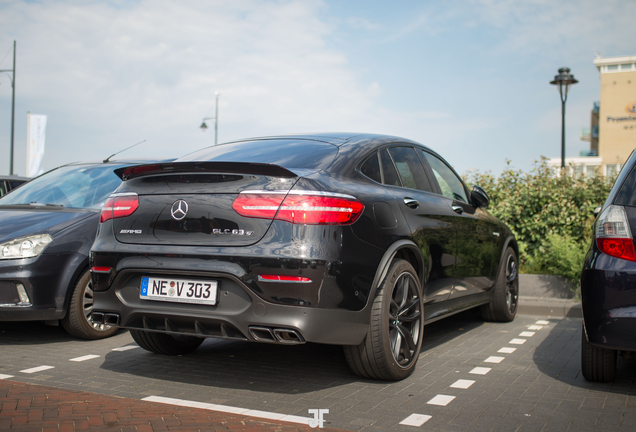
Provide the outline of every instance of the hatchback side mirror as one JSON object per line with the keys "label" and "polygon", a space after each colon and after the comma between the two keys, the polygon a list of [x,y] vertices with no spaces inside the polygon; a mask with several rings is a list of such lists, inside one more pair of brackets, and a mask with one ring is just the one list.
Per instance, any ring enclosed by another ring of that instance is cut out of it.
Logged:
{"label": "hatchback side mirror", "polygon": [[481,187],[476,185],[472,187],[471,196],[471,201],[475,207],[479,207],[488,208],[490,199],[486,191]]}
{"label": "hatchback side mirror", "polygon": [[597,206],[594,210],[594,215],[595,217],[598,216],[598,215],[602,209],[602,206]]}

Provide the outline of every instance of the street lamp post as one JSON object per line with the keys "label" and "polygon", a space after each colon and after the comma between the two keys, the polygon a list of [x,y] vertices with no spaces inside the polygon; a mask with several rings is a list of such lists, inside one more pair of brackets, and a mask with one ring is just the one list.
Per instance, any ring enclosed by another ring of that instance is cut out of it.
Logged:
{"label": "street lamp post", "polygon": [[16,42],[14,39],[13,50],[13,68],[5,70],[0,70],[0,72],[11,72],[12,76],[10,77],[11,81],[12,89],[12,102],[11,125],[11,130],[10,153],[10,167],[9,174],[13,176],[14,148],[14,129],[15,107],[15,78],[16,56]]}
{"label": "street lamp post", "polygon": [[559,74],[555,76],[554,80],[549,83],[558,87],[562,103],[562,121],[561,154],[561,169],[565,170],[565,106],[570,86],[578,82],[570,72],[570,68],[564,67],[558,70]]}
{"label": "street lamp post", "polygon": [[215,92],[216,101],[215,116],[213,117],[209,117],[203,118],[203,121],[200,127],[203,131],[207,130],[209,128],[208,127],[205,122],[206,120],[210,120],[214,119],[215,121],[215,146],[217,145],[218,141],[218,99],[220,94],[219,92]]}

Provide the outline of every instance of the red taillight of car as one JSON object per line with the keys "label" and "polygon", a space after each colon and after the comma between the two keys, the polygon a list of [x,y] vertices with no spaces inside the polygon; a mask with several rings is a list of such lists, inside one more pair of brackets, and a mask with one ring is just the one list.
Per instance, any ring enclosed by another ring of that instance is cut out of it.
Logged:
{"label": "red taillight of car", "polygon": [[636,254],[633,240],[627,217],[623,208],[624,207],[612,205],[606,208],[599,217],[597,222],[596,237],[596,244],[601,252],[610,256],[622,259],[636,262]]}
{"label": "red taillight of car", "polygon": [[273,219],[275,216],[285,196],[284,194],[276,194],[254,193],[249,192],[245,193],[240,193],[231,206],[240,215],[246,217],[268,219]]}
{"label": "red taillight of car", "polygon": [[138,207],[138,194],[128,194],[126,195],[109,197],[102,208],[100,218],[100,224],[110,219],[121,218],[132,215]]}
{"label": "red taillight of car", "polygon": [[286,196],[276,193],[257,193],[247,192],[239,194],[233,204],[233,209],[239,214],[246,217],[262,218],[286,221],[294,224],[309,225],[347,225],[352,224],[357,220],[364,210],[364,205],[353,197],[317,192],[301,192],[293,191]]}
{"label": "red taillight of car", "polygon": [[629,238],[596,238],[597,245],[601,252],[614,257],[636,262],[636,254],[634,249],[633,240]]}

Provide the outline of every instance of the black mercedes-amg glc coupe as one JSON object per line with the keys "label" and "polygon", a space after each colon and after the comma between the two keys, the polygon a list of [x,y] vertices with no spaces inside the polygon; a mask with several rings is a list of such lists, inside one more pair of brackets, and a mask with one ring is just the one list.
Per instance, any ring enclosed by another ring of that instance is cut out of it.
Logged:
{"label": "black mercedes-amg glc coupe", "polygon": [[485,210],[490,202],[486,192],[476,185],[471,192],[447,162],[429,148],[399,137],[364,134],[318,134],[313,135],[254,138],[206,148],[174,161],[116,170],[123,182],[102,208],[100,228],[90,256],[95,303],[92,318],[99,323],[127,328],[139,346],[159,354],[184,354],[197,348],[206,337],[286,344],[317,343],[342,345],[352,371],[366,378],[393,380],[406,378],[413,372],[421,349],[424,325],[466,309],[480,307],[485,320],[511,321],[516,313],[518,297],[518,249],[512,231]]}

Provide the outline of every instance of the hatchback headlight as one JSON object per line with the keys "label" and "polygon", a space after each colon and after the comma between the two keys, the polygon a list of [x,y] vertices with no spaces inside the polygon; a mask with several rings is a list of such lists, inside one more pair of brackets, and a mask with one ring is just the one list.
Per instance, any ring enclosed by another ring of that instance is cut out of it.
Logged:
{"label": "hatchback headlight", "polygon": [[16,239],[0,244],[0,259],[13,259],[26,258],[38,256],[53,239],[50,235],[46,234],[32,236]]}

